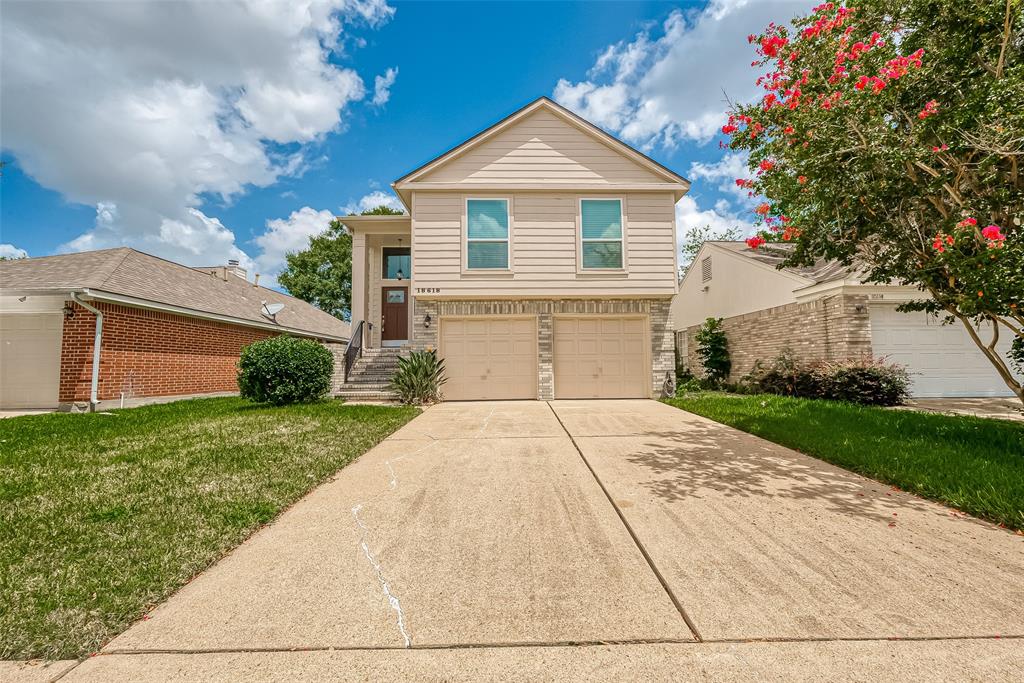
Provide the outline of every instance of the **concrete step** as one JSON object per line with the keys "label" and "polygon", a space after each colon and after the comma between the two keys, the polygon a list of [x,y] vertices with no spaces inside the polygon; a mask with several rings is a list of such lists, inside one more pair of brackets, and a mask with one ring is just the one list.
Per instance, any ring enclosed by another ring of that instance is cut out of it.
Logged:
{"label": "concrete step", "polygon": [[354,372],[349,374],[348,383],[382,382],[386,383],[391,380],[393,373],[358,373]]}
{"label": "concrete step", "polygon": [[343,399],[347,401],[397,401],[397,396],[391,392],[383,391],[343,390],[335,393],[335,398]]}
{"label": "concrete step", "polygon": [[348,389],[359,390],[376,390],[383,391],[387,390],[390,383],[389,381],[355,381],[350,377],[349,382],[342,385],[339,389],[343,391]]}

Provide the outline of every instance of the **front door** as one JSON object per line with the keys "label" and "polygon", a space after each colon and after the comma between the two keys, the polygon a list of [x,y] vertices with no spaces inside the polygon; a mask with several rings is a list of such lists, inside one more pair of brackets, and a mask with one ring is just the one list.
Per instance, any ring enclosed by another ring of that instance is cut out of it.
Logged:
{"label": "front door", "polygon": [[381,324],[382,342],[386,342],[406,341],[408,337],[408,303],[407,299],[408,287],[383,287],[382,292],[382,317]]}

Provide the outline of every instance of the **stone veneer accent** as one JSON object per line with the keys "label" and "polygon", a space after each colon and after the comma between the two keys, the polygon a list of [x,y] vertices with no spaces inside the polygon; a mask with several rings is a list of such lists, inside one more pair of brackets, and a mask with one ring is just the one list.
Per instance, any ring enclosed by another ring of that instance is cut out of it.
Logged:
{"label": "stone veneer accent", "polygon": [[[723,325],[728,339],[732,368],[729,381],[737,381],[750,372],[758,359],[768,364],[788,348],[797,359],[807,362],[845,360],[872,355],[870,322],[867,297],[854,295],[834,295],[806,303],[792,303],[725,319]],[[695,336],[700,326],[693,326],[685,329],[687,364],[694,373],[700,375],[702,370],[696,351]]]}
{"label": "stone veneer accent", "polygon": [[[513,300],[425,300],[417,297],[414,301],[414,320],[412,334],[412,347],[417,350],[434,349],[438,348],[438,329],[441,316],[506,315],[536,315],[538,319],[538,387],[540,400],[554,399],[553,372],[553,316],[560,314],[589,314],[600,315],[645,314],[650,316],[650,332],[652,367],[651,384],[652,396],[663,396],[667,377],[674,377],[674,338],[669,319],[670,299],[535,299]],[[424,327],[424,318],[429,314],[433,321],[429,328]]]}

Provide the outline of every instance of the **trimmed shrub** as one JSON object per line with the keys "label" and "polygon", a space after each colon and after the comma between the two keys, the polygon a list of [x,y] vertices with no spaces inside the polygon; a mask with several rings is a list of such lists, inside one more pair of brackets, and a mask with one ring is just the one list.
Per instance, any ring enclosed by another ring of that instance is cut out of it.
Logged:
{"label": "trimmed shrub", "polygon": [[789,351],[782,353],[768,368],[758,362],[750,374],[744,378],[747,385],[766,393],[805,398],[838,400],[867,405],[889,406],[902,404],[909,395],[909,375],[904,367],[868,358],[803,365],[794,360]]}
{"label": "trimmed shrub", "polygon": [[706,379],[716,385],[726,380],[731,372],[731,363],[726,335],[722,327],[722,318],[707,318],[695,336],[697,346],[696,351],[701,360]]}
{"label": "trimmed shrub", "polygon": [[334,364],[333,355],[326,347],[316,341],[281,335],[252,343],[243,348],[239,362],[238,386],[242,396],[254,402],[278,405],[316,401],[325,397],[329,390]]}
{"label": "trimmed shrub", "polygon": [[395,393],[403,404],[418,404],[431,403],[440,400],[440,388],[446,381],[443,359],[439,359],[434,351],[413,351],[408,358],[398,357],[398,368],[392,377],[389,388]]}

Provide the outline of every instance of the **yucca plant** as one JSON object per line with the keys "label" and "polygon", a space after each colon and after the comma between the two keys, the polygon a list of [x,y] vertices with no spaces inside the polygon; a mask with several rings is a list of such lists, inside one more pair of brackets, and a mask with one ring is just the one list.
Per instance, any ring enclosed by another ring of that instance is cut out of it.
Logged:
{"label": "yucca plant", "polygon": [[407,357],[398,357],[398,368],[390,380],[390,388],[403,404],[418,404],[431,403],[440,400],[440,388],[446,381],[443,359],[438,358],[434,350],[428,351],[414,351]]}

